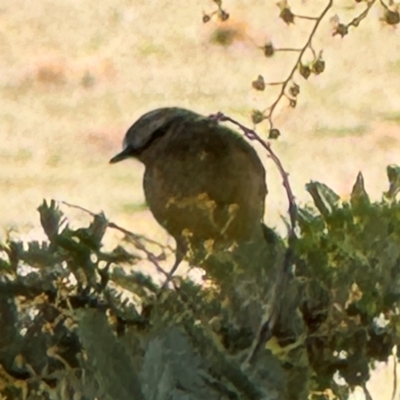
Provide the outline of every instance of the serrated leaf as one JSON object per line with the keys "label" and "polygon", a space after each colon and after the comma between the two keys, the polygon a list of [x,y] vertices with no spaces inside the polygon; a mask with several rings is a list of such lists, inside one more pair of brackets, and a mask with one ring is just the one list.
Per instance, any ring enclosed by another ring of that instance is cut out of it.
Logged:
{"label": "serrated leaf", "polygon": [[104,214],[100,213],[95,215],[90,225],[86,228],[80,228],[74,231],[65,229],[60,235],[66,234],[71,237],[78,238],[79,242],[90,248],[90,250],[99,250],[101,247],[101,242],[108,226],[108,222]]}
{"label": "serrated leaf", "polygon": [[48,205],[46,200],[43,200],[43,204],[39,206],[37,210],[39,211],[41,224],[44,230],[50,241],[54,240],[59,232],[59,228],[65,223],[66,219],[55,201],[56,200],[51,200],[50,205]]}
{"label": "serrated leaf", "polygon": [[50,249],[48,243],[44,242],[33,241],[28,243],[28,249],[21,254],[21,259],[29,265],[33,267],[47,267],[51,265],[54,266],[54,264],[58,262],[58,258]]}
{"label": "serrated leaf", "polygon": [[306,189],[312,197],[315,205],[321,214],[325,217],[331,214],[333,210],[337,208],[339,204],[340,198],[335,192],[326,185],[322,183],[312,181],[306,185]]}

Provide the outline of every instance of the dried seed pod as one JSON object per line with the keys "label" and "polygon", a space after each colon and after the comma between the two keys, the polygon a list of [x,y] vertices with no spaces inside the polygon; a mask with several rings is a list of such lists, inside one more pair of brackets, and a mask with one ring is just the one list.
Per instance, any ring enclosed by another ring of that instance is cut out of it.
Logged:
{"label": "dried seed pod", "polygon": [[264,54],[267,57],[271,57],[273,56],[275,51],[272,42],[268,42],[270,43],[265,44],[263,48]]}
{"label": "dried seed pod", "polygon": [[384,20],[387,24],[391,25],[395,25],[399,23],[400,21],[400,16],[398,11],[394,11],[387,9],[386,8],[384,15]]}
{"label": "dried seed pod", "polygon": [[344,24],[340,23],[336,27],[333,32],[333,36],[338,35],[340,35],[342,37],[346,36],[348,33],[348,26]]}
{"label": "dried seed pod", "polygon": [[318,75],[325,71],[325,62],[320,55],[314,62],[312,65],[312,72]]}
{"label": "dried seed pod", "polygon": [[251,116],[252,121],[254,124],[258,124],[262,122],[265,118],[264,114],[261,111],[257,110],[253,110]]}
{"label": "dried seed pod", "polygon": [[311,73],[311,70],[309,66],[308,65],[300,64],[299,69],[300,75],[303,76],[307,80]]}
{"label": "dried seed pod", "polygon": [[280,132],[279,130],[275,128],[271,128],[269,131],[269,133],[268,138],[271,139],[276,139],[280,136]]}
{"label": "dried seed pod", "polygon": [[256,90],[261,91],[265,90],[265,83],[264,78],[260,75],[258,75],[257,79],[252,82],[252,87]]}
{"label": "dried seed pod", "polygon": [[293,23],[294,25],[294,15],[291,11],[289,7],[286,7],[282,9],[280,13],[280,18],[288,25]]}
{"label": "dried seed pod", "polygon": [[294,82],[293,82],[291,87],[289,88],[289,92],[291,96],[296,97],[300,93],[300,89],[299,85],[298,85]]}
{"label": "dried seed pod", "polygon": [[223,21],[224,21],[228,20],[230,15],[225,10],[221,10],[219,14],[220,19]]}
{"label": "dried seed pod", "polygon": [[205,14],[204,14],[202,19],[203,23],[206,23],[210,21],[211,17],[209,15]]}

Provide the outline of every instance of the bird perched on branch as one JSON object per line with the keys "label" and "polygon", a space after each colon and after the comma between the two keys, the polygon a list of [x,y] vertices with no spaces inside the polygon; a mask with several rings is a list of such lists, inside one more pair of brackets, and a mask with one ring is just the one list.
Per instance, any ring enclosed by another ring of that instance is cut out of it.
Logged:
{"label": "bird perched on branch", "polygon": [[252,146],[242,137],[235,132],[206,117],[185,109],[172,107],[157,109],[144,114],[130,127],[124,139],[122,151],[110,160],[111,164],[133,157],[145,164],[143,187],[147,203],[156,220],[175,238],[177,246],[174,271],[189,249],[195,255],[211,248],[216,249],[226,248],[248,242],[263,235],[263,227],[264,203],[267,192],[264,167]]}

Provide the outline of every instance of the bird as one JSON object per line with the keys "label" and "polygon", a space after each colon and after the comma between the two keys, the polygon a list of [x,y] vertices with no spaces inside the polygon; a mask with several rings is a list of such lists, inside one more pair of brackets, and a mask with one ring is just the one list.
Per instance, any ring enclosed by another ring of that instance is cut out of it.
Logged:
{"label": "bird", "polygon": [[238,133],[208,117],[187,109],[176,107],[166,107],[155,109],[144,114],[127,130],[123,142],[123,150],[110,160],[111,165],[132,157],[145,165],[143,185],[146,202],[155,219],[176,240],[175,262],[170,272],[170,278],[182,260],[189,255],[203,254],[214,249],[225,249],[255,240],[265,234],[263,222],[266,194],[267,196],[266,171],[254,148]]}

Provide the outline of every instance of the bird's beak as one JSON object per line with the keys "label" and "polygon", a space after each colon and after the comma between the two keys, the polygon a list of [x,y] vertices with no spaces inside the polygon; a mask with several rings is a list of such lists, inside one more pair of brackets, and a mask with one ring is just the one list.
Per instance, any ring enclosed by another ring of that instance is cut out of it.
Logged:
{"label": "bird's beak", "polygon": [[132,157],[133,153],[131,148],[128,146],[119,153],[112,158],[111,159],[108,163],[113,164],[124,160],[128,158]]}

